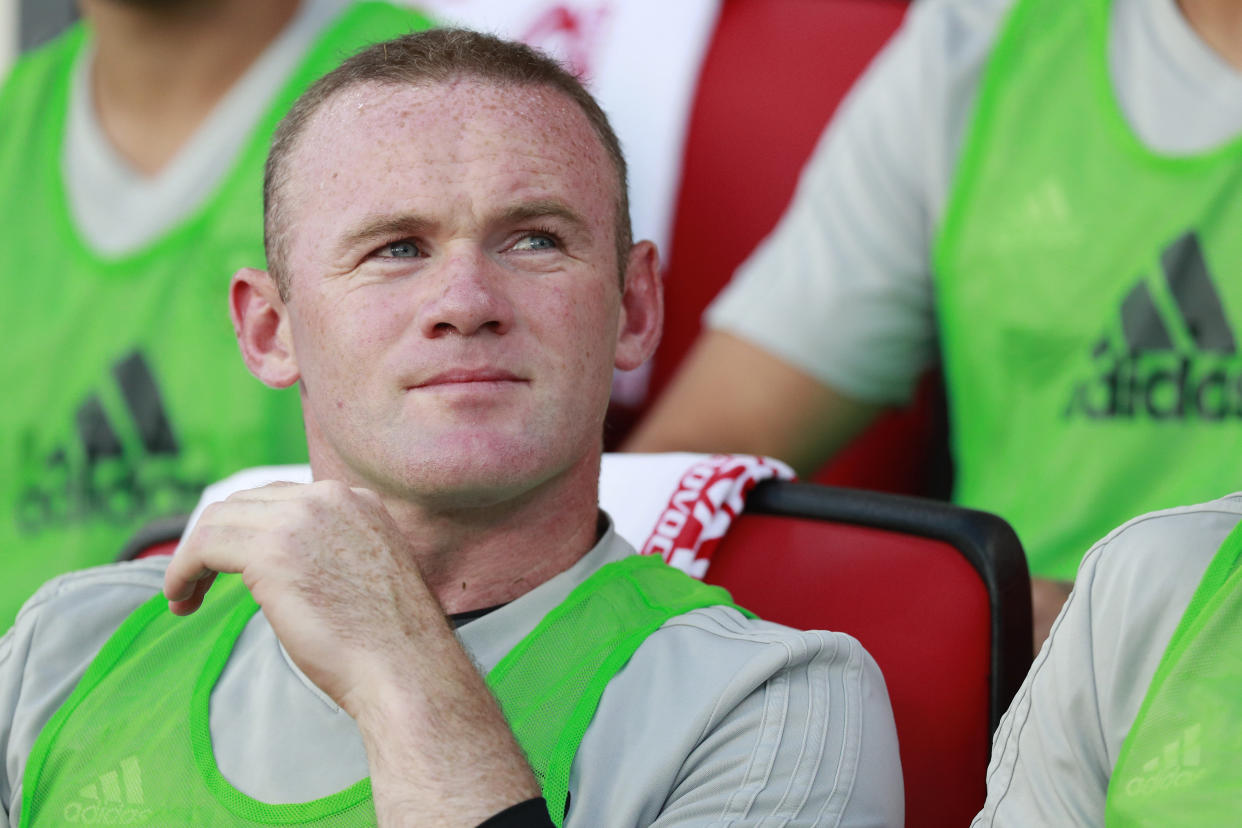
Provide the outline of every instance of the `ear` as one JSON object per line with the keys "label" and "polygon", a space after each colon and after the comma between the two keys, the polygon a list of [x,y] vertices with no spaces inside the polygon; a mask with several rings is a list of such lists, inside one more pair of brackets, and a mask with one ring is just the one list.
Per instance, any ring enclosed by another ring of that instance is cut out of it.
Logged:
{"label": "ear", "polygon": [[251,373],[268,386],[276,388],[288,387],[298,381],[300,376],[293,347],[287,309],[269,272],[245,267],[233,276],[229,290],[230,314],[242,356]]}
{"label": "ear", "polygon": [[664,306],[662,277],[660,273],[658,250],[651,241],[641,241],[630,248],[621,300],[621,314],[614,367],[623,370],[632,370],[638,367],[654,353],[662,334]]}

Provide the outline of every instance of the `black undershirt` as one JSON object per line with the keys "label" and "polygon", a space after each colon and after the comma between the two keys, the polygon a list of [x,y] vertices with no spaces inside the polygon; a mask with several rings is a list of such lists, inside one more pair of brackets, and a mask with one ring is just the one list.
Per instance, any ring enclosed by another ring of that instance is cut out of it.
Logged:
{"label": "black undershirt", "polygon": [[505,603],[487,607],[448,615],[447,617],[452,627],[455,629],[459,628],[469,622],[484,616],[506,605]]}
{"label": "black undershirt", "polygon": [[480,824],[477,828],[553,828],[553,824],[548,813],[546,802],[543,797],[537,797],[514,805],[498,813]]}

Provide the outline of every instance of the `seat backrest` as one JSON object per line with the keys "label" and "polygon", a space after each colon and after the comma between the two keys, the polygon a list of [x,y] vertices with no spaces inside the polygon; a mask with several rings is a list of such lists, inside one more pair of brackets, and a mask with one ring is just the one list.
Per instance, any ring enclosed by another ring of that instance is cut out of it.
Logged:
{"label": "seat backrest", "polygon": [[899,24],[907,8],[908,0],[724,0],[700,73],[687,130],[682,171],[666,273],[666,311],[664,336],[653,365],[652,392],[663,387],[700,331],[700,314],[745,258],[774,227],[791,198],[802,167],[845,93]]}
{"label": "seat backrest", "polygon": [[737,602],[768,619],[796,627],[831,629],[858,637],[883,670],[896,722],[904,777],[907,826],[965,826],[982,806],[992,733],[1030,666],[1032,642],[1029,581],[1024,553],[1010,526],[994,515],[921,499],[787,481],[760,482],[717,549],[705,580],[728,588]]}
{"label": "seat backrest", "polygon": [[173,554],[187,525],[189,515],[177,515],[154,519],[141,527],[127,542],[117,557],[118,561],[135,560],[155,556]]}
{"label": "seat backrest", "polygon": [[[684,157],[666,271],[664,336],[652,365],[647,404],[654,400],[669,381],[701,330],[701,313],[751,251],[772,230],[792,197],[800,170],[846,92],[903,19],[909,0],[724,0],[702,67],[687,128]],[[909,408],[888,413],[836,457],[815,479],[835,484],[923,494],[942,494],[946,488],[941,457],[944,441],[938,383],[927,383]],[[608,446],[616,447],[642,413],[615,405],[609,413]]]}

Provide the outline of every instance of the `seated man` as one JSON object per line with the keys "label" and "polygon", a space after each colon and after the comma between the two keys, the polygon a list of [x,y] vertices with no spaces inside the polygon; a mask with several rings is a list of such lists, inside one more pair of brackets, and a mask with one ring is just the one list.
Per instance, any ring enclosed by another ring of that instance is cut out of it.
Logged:
{"label": "seated man", "polygon": [[796,631],[749,618],[722,593],[631,551],[596,507],[601,428],[613,368],[634,368],[654,349],[662,311],[655,248],[629,239],[624,160],[604,114],[572,76],[526,47],[443,29],[376,45],[345,62],[304,94],[277,132],[267,167],[265,216],[269,272],[245,269],[234,276],[229,303],[245,363],[268,386],[298,386],[315,483],[247,490],[209,508],[173,558],[91,570],[55,580],[32,599],[0,646],[0,801],[12,826],[98,822],[169,825],[382,824],[749,825],[899,825],[903,806],[894,728],[880,671],[855,640],[841,634]]}
{"label": "seated man", "polygon": [[1242,493],[1211,502],[1145,515],[1115,530],[1086,554],[1072,593],[1046,644],[996,733],[988,778],[988,798],[975,826],[1080,825],[1236,825],[1242,788],[1236,765],[1242,738],[1242,710],[1237,689],[1242,681],[1239,611],[1242,607]]}

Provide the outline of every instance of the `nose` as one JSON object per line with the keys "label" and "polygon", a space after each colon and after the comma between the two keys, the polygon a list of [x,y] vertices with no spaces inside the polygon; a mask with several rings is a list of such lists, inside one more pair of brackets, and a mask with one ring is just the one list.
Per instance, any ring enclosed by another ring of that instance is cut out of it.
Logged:
{"label": "nose", "polygon": [[480,249],[457,251],[445,257],[435,277],[437,283],[431,298],[421,305],[419,324],[424,336],[431,338],[453,335],[471,336],[486,331],[496,334],[505,334],[512,327],[514,316],[513,307],[505,289],[503,271]]}

